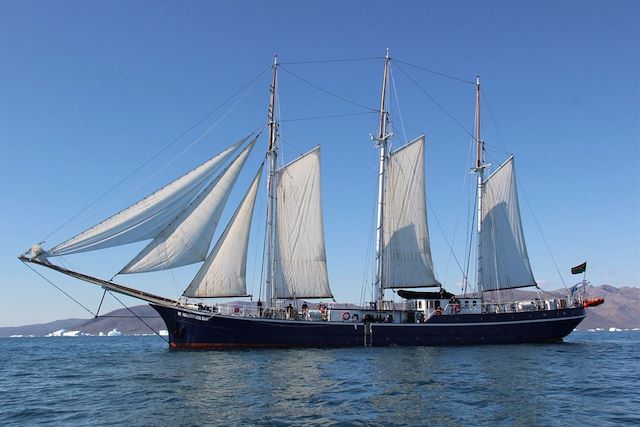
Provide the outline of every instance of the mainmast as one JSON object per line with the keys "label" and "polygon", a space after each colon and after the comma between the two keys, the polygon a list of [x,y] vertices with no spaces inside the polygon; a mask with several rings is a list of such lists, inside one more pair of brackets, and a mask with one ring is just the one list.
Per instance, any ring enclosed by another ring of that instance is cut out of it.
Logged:
{"label": "mainmast", "polygon": [[270,101],[268,115],[269,137],[268,157],[269,159],[267,220],[268,226],[267,269],[267,279],[265,289],[265,307],[269,308],[273,305],[273,301],[275,296],[275,264],[274,260],[275,242],[275,238],[276,190],[276,186],[275,179],[277,163],[277,148],[278,124],[275,118],[276,88],[277,80],[277,55],[275,55],[273,69],[273,78],[270,90]]}
{"label": "mainmast", "polygon": [[380,107],[380,121],[377,142],[380,148],[379,169],[377,230],[376,241],[376,274],[375,289],[376,309],[382,309],[384,297],[384,281],[383,277],[384,269],[383,226],[384,205],[385,193],[384,191],[385,183],[387,148],[387,141],[390,136],[387,132],[387,126],[389,118],[386,108],[386,96],[390,61],[389,50],[387,47],[386,53]]}
{"label": "mainmast", "polygon": [[476,100],[475,123],[475,134],[476,150],[477,154],[476,163],[474,170],[477,175],[477,261],[476,265],[477,269],[477,279],[478,292],[482,293],[481,285],[483,284],[482,275],[482,265],[481,261],[482,253],[482,240],[481,236],[482,230],[482,216],[483,200],[482,193],[484,177],[484,169],[486,166],[483,159],[483,142],[480,135],[480,79],[477,75],[476,82]]}

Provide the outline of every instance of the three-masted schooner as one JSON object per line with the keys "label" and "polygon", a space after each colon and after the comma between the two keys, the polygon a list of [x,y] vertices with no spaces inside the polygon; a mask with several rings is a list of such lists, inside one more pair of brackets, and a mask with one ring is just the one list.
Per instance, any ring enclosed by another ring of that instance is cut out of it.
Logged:
{"label": "three-masted schooner", "polygon": [[[329,306],[284,308],[284,302],[331,298],[325,251],[320,181],[320,147],[278,168],[278,124],[275,113],[278,65],[274,60],[269,107],[269,140],[267,154],[267,225],[265,298],[256,307],[232,307],[201,302],[210,298],[247,297],[246,268],[251,223],[263,169],[262,164],[211,252],[209,247],[231,191],[258,137],[248,136],[161,189],[98,224],[46,251],[37,244],[19,258],[116,292],[146,301],[165,319],[171,348],[296,347],[322,347],[517,343],[558,341],[571,332],[585,317],[584,305],[573,294],[562,298],[494,303],[484,300],[483,292],[535,286],[524,240],[518,203],[513,156],[486,177],[480,133],[480,81],[476,81],[476,131],[477,158],[473,170],[477,175],[477,294],[455,296],[445,291],[434,275],[427,221],[424,163],[425,140],[424,135],[392,151],[389,144],[387,100],[390,59],[388,51],[385,58],[377,145],[380,150],[376,238],[375,300],[365,306]],[[55,257],[143,241],[150,241],[118,274],[127,274],[163,270],[201,262],[201,266],[178,301],[74,271],[51,262]],[[385,289],[399,289],[398,294],[407,300],[402,305],[385,300]],[[435,292],[409,291],[406,288],[440,287]]]}

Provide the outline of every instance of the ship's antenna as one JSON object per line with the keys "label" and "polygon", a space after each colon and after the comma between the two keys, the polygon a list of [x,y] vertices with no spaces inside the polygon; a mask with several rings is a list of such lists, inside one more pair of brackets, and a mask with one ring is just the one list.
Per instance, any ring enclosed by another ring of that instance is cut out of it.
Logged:
{"label": "ship's antenna", "polygon": [[275,297],[275,262],[274,255],[275,243],[276,197],[275,190],[276,186],[277,148],[278,126],[275,113],[277,80],[278,56],[275,54],[273,68],[273,78],[270,90],[270,99],[268,115],[269,137],[268,157],[269,161],[268,188],[268,210],[267,214],[268,234],[267,261],[268,272],[267,273],[267,282],[265,288],[265,308],[271,308]]}
{"label": "ship's antenna", "polygon": [[377,228],[376,239],[376,268],[375,291],[376,307],[379,311],[383,308],[384,294],[384,253],[383,246],[384,208],[385,190],[384,192],[386,169],[386,161],[389,135],[387,132],[387,128],[389,117],[386,107],[386,96],[390,63],[389,49],[387,48],[386,52],[380,106],[380,118],[379,131],[377,141],[380,151],[379,163]]}

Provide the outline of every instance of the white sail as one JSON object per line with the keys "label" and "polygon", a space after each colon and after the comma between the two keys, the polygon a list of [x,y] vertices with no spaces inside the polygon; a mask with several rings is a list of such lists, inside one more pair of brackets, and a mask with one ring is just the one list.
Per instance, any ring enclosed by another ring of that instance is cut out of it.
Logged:
{"label": "white sail", "polygon": [[383,287],[390,288],[425,287],[440,285],[434,275],[430,246],[427,219],[425,188],[424,157],[424,146],[425,138],[422,136],[389,154],[385,188],[385,200],[383,220]]}
{"label": "white sail", "polygon": [[487,290],[505,289],[532,286],[536,284],[528,258],[522,227],[517,194],[514,162],[512,156],[491,175],[485,181],[483,187],[483,197],[481,239],[479,262],[478,279],[480,289]]}
{"label": "white sail", "polygon": [[44,256],[58,256],[116,246],[154,238],[164,228],[185,208],[202,189],[208,180],[231,155],[248,139],[244,138],[181,177],[152,194],[107,219],[49,250]]}
{"label": "white sail", "polygon": [[212,238],[229,196],[250,152],[256,143],[255,138],[233,161],[224,171],[211,182],[185,210],[181,213],[125,267],[118,274],[148,272],[168,269],[204,261],[207,255]]}
{"label": "white sail", "polygon": [[226,228],[205,262],[183,294],[183,296],[204,298],[211,297],[223,297],[246,296],[246,271],[248,243],[252,219],[258,187],[262,170],[261,166],[250,187]]}
{"label": "white sail", "polygon": [[328,281],[322,212],[320,177],[320,150],[318,146],[308,153],[280,169],[276,173],[276,226],[274,279],[275,283],[275,298],[328,298],[332,296]]}

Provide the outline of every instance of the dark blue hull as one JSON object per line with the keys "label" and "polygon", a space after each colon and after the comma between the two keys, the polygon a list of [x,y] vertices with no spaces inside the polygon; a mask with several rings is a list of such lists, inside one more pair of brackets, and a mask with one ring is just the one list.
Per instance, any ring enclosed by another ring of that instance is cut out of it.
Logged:
{"label": "dark blue hull", "polygon": [[[365,323],[279,320],[220,315],[203,315],[190,311],[151,304],[165,321],[169,334],[170,348],[175,349],[236,348],[269,347],[349,347],[365,345]],[[578,307],[556,310],[491,314],[469,314],[432,316],[427,323],[371,323],[370,342],[372,346],[414,346],[531,343],[557,342],[570,333],[585,317],[585,308]]]}

